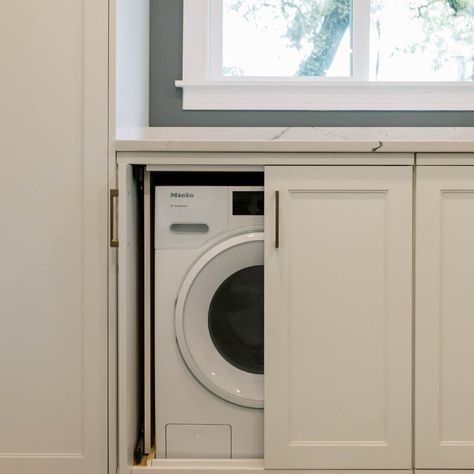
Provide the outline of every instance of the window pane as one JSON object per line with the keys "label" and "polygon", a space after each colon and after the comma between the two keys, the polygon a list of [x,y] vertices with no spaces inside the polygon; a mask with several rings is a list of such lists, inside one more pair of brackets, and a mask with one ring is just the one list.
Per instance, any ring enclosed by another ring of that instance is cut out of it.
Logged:
{"label": "window pane", "polygon": [[223,0],[223,76],[252,76],[256,77],[275,76],[329,76],[347,77],[351,75],[351,38],[350,25],[352,1],[348,0]]}
{"label": "window pane", "polygon": [[473,80],[474,32],[474,0],[371,0],[371,20],[370,41],[371,45],[370,76],[371,80],[402,81],[446,81]]}

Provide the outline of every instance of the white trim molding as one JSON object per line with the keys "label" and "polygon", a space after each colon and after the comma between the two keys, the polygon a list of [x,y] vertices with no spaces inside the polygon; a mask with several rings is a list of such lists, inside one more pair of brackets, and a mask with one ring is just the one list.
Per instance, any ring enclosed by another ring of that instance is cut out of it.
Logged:
{"label": "white trim molding", "polygon": [[175,82],[176,87],[183,89],[183,110],[291,110],[308,111],[323,110],[444,111],[474,110],[474,82],[377,82],[367,80],[367,63],[368,33],[368,0],[356,2],[357,8],[354,12],[359,20],[353,31],[354,48],[359,50],[354,52],[353,76],[349,78],[306,77],[273,78],[223,77],[219,73],[222,68],[222,0],[184,0],[183,43],[183,79]]}
{"label": "white trim molding", "polygon": [[202,81],[176,81],[176,86],[183,89],[183,109],[188,110],[298,110],[302,111],[321,110],[381,110],[394,111],[398,110],[419,111],[474,110],[474,83],[468,82],[388,82],[313,80],[294,80]]}
{"label": "white trim molding", "polygon": [[[133,474],[141,473],[145,471],[149,473],[172,474],[226,474],[230,473],[235,474],[262,474],[273,471],[265,470],[264,459],[207,459],[203,460],[197,459],[154,459],[149,461],[146,467],[133,466]],[[384,474],[388,471],[378,470],[317,470],[310,469],[303,471],[307,474]],[[277,474],[295,474],[298,470],[286,469],[279,469]],[[412,470],[391,470],[389,474],[412,474]],[[469,474],[473,474],[472,470]]]}

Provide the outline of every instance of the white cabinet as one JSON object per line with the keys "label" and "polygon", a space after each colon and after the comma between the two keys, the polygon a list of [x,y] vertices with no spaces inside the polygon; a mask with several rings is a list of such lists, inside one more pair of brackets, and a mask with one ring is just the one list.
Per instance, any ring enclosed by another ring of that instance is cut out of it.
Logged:
{"label": "white cabinet", "polygon": [[0,472],[7,474],[105,474],[107,470],[107,154],[108,0],[2,0],[0,19],[0,54],[1,60],[0,117],[2,169],[0,176],[1,201],[0,295]]}
{"label": "white cabinet", "polygon": [[134,181],[132,166],[120,165],[118,170],[119,182],[119,226],[118,233],[120,245],[118,251],[118,263],[120,271],[118,277],[118,387],[118,434],[117,473],[122,474],[128,474],[134,462],[134,451],[140,426],[143,420],[143,406],[144,390],[141,380],[142,369],[141,364],[143,355],[140,334],[143,334],[143,317],[140,310],[141,306],[140,299],[144,296],[140,292],[139,276],[140,266],[140,247],[138,223],[139,219],[138,190]]}
{"label": "white cabinet", "polygon": [[411,469],[412,295],[412,167],[343,166],[337,167],[269,166],[265,171],[265,467],[280,469]]}
{"label": "white cabinet", "polygon": [[416,378],[416,406],[415,467],[422,469],[474,469],[474,463],[474,304],[474,166],[422,166],[417,169],[416,206]]}
{"label": "white cabinet", "polygon": [[[246,169],[265,171],[265,468],[284,470],[393,471],[474,469],[474,385],[469,374],[474,357],[472,339],[474,315],[474,166],[425,166],[430,157],[421,157],[423,166],[399,165],[306,165],[295,153],[279,166],[257,161],[263,157],[251,156]],[[120,192],[119,403],[119,471],[125,474],[131,464],[143,396],[138,387],[140,317],[136,314],[140,295],[136,283],[139,236],[136,229],[138,198],[131,165],[141,160],[130,153],[119,159]],[[240,157],[221,156],[229,163],[212,163],[215,155],[199,157],[203,161],[191,169],[225,170],[227,165],[237,165]],[[156,460],[156,471],[171,469],[193,470],[192,462]],[[246,470],[258,471],[263,466],[239,461]],[[187,156],[182,156],[173,169],[189,166]],[[169,155],[153,157],[165,161],[155,166],[169,166]],[[234,466],[221,461],[223,468]]]}

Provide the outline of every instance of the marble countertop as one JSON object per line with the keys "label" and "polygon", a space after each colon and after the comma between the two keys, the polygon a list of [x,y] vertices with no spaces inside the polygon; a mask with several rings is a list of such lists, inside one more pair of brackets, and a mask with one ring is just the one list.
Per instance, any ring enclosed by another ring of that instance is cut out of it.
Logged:
{"label": "marble countertop", "polygon": [[394,128],[352,127],[151,127],[118,129],[115,145],[118,152],[152,152],[156,151],[197,152],[372,152],[376,153],[391,152],[443,152],[474,153],[474,126],[472,127],[400,127]]}

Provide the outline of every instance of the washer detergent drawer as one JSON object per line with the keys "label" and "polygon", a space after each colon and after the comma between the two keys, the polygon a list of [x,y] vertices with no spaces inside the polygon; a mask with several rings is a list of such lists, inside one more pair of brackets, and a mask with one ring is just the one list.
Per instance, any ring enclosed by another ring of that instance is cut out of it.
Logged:
{"label": "washer detergent drawer", "polygon": [[230,425],[171,424],[166,426],[166,458],[191,458],[195,459],[202,458],[215,459],[231,459],[231,429]]}

